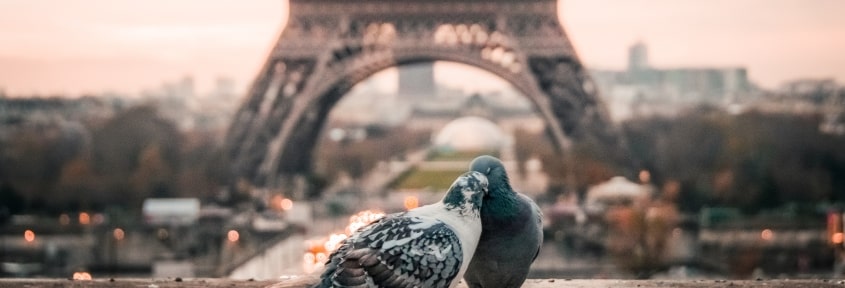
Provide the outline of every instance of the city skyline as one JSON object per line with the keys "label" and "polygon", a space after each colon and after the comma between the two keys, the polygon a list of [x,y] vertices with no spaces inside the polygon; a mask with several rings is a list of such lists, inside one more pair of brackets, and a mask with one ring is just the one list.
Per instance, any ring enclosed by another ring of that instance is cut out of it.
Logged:
{"label": "city skyline", "polygon": [[[285,1],[267,0],[238,3],[222,1],[182,1],[114,2],[102,0],[49,2],[45,0],[30,1],[5,1],[0,4],[0,34],[5,43],[0,48],[0,87],[8,94],[72,94],[112,92],[133,93],[159,86],[164,82],[190,75],[196,79],[199,92],[208,91],[217,76],[233,77],[241,92],[252,81],[279,33],[287,14]],[[839,17],[836,11],[845,11],[845,1],[819,0],[798,2],[785,0],[706,1],[637,0],[633,1],[589,0],[564,0],[560,6],[561,20],[579,55],[590,69],[625,69],[628,46],[641,40],[649,46],[651,64],[656,67],[746,67],[752,81],[766,88],[776,88],[784,81],[800,78],[832,78],[841,83],[845,78],[845,42],[845,23],[845,18]],[[466,81],[476,77],[462,68],[436,69],[438,82],[467,83],[486,83],[494,80]]]}

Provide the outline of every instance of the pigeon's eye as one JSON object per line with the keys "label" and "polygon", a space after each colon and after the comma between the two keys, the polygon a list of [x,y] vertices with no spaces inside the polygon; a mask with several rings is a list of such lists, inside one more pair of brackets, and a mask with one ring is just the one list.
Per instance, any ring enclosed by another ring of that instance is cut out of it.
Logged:
{"label": "pigeon's eye", "polygon": [[492,167],[488,167],[485,174],[489,174],[491,171]]}

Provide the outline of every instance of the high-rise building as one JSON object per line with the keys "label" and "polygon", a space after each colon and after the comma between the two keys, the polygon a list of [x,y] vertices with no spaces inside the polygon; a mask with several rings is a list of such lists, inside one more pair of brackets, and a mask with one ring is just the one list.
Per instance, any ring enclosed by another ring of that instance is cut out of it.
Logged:
{"label": "high-rise building", "polygon": [[612,118],[617,121],[639,114],[643,115],[660,113],[669,115],[681,111],[677,108],[703,104],[721,105],[741,102],[752,94],[753,86],[748,79],[747,70],[743,67],[687,67],[669,68],[651,67],[648,62],[648,48],[643,42],[637,42],[628,49],[628,66],[626,70],[619,71],[605,70],[592,70],[593,77],[606,98]]}
{"label": "high-rise building", "polygon": [[633,45],[629,48],[628,67],[629,71],[632,71],[649,69],[648,52],[647,46],[643,42],[639,41]]}

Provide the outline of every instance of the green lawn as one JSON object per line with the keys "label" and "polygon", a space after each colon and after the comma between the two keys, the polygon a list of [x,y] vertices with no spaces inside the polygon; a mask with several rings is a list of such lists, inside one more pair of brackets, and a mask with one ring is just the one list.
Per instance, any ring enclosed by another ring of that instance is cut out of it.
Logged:
{"label": "green lawn", "polygon": [[498,153],[493,151],[451,151],[453,152],[445,151],[432,151],[428,156],[429,161],[467,161],[468,163],[476,157],[483,155],[490,155],[498,158]]}
{"label": "green lawn", "polygon": [[400,176],[397,180],[391,187],[398,190],[407,189],[421,189],[428,188],[437,191],[445,191],[457,177],[467,171],[463,170],[423,170],[413,169],[404,175]]}

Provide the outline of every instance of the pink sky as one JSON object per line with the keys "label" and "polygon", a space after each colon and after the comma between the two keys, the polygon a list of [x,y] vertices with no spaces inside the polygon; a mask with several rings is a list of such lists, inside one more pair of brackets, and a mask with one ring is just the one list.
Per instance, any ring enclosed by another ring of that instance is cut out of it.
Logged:
{"label": "pink sky", "polygon": [[[9,94],[96,93],[108,90],[135,94],[143,88],[154,88],[164,81],[172,81],[193,74],[200,89],[207,89],[215,77],[222,75],[234,78],[242,89],[252,80],[279,32],[286,13],[286,4],[279,0],[228,1],[224,0],[158,0],[136,1],[92,0],[0,0],[0,86]],[[582,59],[589,67],[619,69],[624,68],[628,46],[639,39],[649,44],[651,63],[658,67],[704,66],[746,66],[752,80],[766,87],[775,87],[785,80],[808,77],[831,77],[845,83],[845,0],[564,0],[560,14],[563,22]]]}

